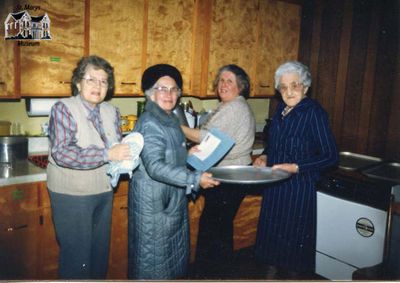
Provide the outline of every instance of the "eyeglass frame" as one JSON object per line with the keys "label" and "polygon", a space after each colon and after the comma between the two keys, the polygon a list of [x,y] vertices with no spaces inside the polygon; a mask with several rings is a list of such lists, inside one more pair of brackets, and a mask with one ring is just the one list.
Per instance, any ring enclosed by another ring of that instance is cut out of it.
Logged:
{"label": "eyeglass frame", "polygon": [[278,84],[278,88],[279,92],[283,93],[287,93],[289,89],[292,91],[300,91],[302,86],[303,88],[304,86],[304,84],[300,82],[293,82],[288,85],[289,86],[283,85],[285,86],[279,85]]}
{"label": "eyeglass frame", "polygon": [[108,88],[109,84],[107,80],[103,80],[91,77],[84,77],[81,79],[86,81],[85,82],[89,85],[93,87],[96,86],[100,86],[102,88]]}
{"label": "eyeglass frame", "polygon": [[181,95],[182,91],[179,87],[176,86],[168,88],[167,86],[155,86],[154,85],[153,90],[158,91],[163,95],[168,94],[166,93],[175,94],[179,96]]}

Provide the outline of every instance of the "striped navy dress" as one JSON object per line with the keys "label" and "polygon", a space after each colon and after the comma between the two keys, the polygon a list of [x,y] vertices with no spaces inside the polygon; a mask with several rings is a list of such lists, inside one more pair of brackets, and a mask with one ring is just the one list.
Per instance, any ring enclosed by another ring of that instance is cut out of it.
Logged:
{"label": "striped navy dress", "polygon": [[327,114],[321,106],[316,101],[307,97],[301,100],[283,119],[281,112],[287,106],[283,103],[279,104],[270,126],[268,138],[268,145],[264,152],[267,156],[267,166],[283,163],[296,163],[299,167],[299,173],[294,175],[288,180],[274,184],[264,189],[256,242],[256,257],[263,263],[294,271],[313,271],[315,266],[316,218],[316,190],[315,185],[320,175],[320,171],[338,163],[338,156],[336,144],[330,128]]}

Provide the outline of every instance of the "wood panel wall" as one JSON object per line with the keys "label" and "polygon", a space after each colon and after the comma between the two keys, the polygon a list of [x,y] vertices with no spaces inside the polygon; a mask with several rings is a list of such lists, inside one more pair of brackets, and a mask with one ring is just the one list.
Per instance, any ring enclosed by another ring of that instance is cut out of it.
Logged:
{"label": "wood panel wall", "polygon": [[[341,151],[349,151],[381,157],[391,160],[400,161],[400,92],[399,73],[400,67],[399,34],[399,0],[304,0],[303,4],[299,54],[299,60],[310,66],[314,83],[311,88],[311,96],[319,101],[329,114],[332,128],[338,144]],[[277,103],[271,103],[273,108]],[[271,115],[275,109],[270,110]]]}

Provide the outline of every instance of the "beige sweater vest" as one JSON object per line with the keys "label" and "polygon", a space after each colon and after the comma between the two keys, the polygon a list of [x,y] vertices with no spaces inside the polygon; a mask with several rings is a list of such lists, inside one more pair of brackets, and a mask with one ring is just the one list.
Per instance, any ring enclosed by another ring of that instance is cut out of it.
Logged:
{"label": "beige sweater vest", "polygon": [[[96,168],[84,170],[80,169],[72,169],[58,166],[49,152],[49,163],[47,169],[47,188],[53,192],[72,195],[93,195],[113,190],[110,184],[110,178],[106,174],[108,163]],[[106,148],[99,134],[91,122],[87,118],[88,112],[79,96],[67,98],[61,100],[71,112],[72,116],[77,123],[77,132],[76,137],[78,141],[77,144],[84,149],[90,145],[95,145],[101,148]],[[100,103],[100,113],[103,123],[103,125],[108,141],[112,144],[119,141],[115,132],[116,108],[107,102]]]}

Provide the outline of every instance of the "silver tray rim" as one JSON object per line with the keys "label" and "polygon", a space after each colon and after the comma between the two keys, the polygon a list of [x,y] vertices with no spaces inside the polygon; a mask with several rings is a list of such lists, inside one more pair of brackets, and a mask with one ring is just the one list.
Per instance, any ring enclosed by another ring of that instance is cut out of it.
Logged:
{"label": "silver tray rim", "polygon": [[272,169],[272,167],[266,167],[246,166],[231,165],[227,166],[213,167],[207,170],[207,172],[213,174],[213,179],[217,180],[224,183],[243,184],[268,184],[278,182],[286,179],[290,177],[292,174],[286,171],[278,169],[277,169],[272,170],[279,175],[280,175],[279,178],[275,179],[269,179],[247,180],[235,180],[216,177],[214,175],[215,171],[227,170],[232,171],[244,169],[252,171],[252,170],[261,171],[268,171],[268,173],[271,173]]}

